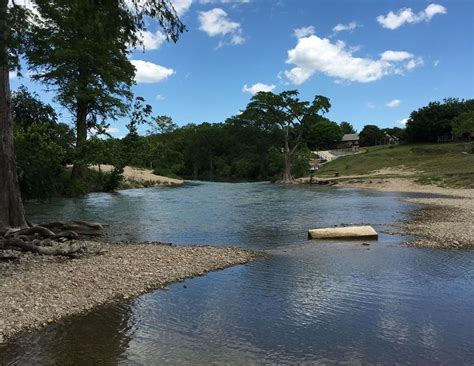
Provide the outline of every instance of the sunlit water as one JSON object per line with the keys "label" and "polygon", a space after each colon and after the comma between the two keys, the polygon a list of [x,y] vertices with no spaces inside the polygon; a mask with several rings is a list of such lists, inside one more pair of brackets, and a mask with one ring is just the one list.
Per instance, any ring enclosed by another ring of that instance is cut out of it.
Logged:
{"label": "sunlit water", "polygon": [[267,250],[271,256],[248,265],[235,267],[171,286],[169,291],[158,290],[126,303],[100,308],[87,315],[73,317],[0,347],[0,364],[129,364],[133,365],[230,363],[235,364],[278,363],[335,364],[436,364],[457,365],[474,363],[474,252],[406,248],[400,243],[407,238],[384,234],[369,246],[362,246],[360,242],[324,243],[306,240],[308,228],[341,224],[371,224],[379,231],[393,229],[387,225],[406,219],[414,206],[399,201],[400,195],[346,189],[300,186],[285,187],[263,183],[243,184],[202,183],[176,188],[161,188],[123,191],[115,194],[92,194],[80,199],[65,199],[46,204],[30,203],[27,208],[31,221],[82,219],[109,223],[108,233],[111,239],[135,241],[156,240],[181,244],[216,244]]}

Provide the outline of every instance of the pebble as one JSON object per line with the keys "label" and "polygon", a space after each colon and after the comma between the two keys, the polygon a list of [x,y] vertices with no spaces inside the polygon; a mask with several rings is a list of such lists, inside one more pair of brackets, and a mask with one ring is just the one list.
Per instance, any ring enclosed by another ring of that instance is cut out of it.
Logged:
{"label": "pebble", "polygon": [[38,328],[71,315],[84,312],[104,303],[129,299],[151,290],[159,288],[169,289],[165,285],[234,265],[246,263],[264,254],[238,248],[202,246],[173,246],[154,243],[144,244],[109,244],[97,242],[81,242],[89,248],[82,257],[73,260],[49,256],[40,256],[27,253],[21,254],[17,262],[0,262],[0,278],[2,278],[2,296],[0,296],[0,343],[6,341],[20,332]]}

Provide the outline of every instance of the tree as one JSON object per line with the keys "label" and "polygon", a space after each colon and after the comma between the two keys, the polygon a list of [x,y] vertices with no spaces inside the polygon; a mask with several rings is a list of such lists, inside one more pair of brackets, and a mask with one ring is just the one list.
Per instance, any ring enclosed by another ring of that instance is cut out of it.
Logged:
{"label": "tree", "polygon": [[138,125],[150,124],[150,117],[152,113],[152,108],[149,104],[145,104],[145,101],[143,97],[136,97],[133,104],[132,110],[130,114],[130,121],[126,126],[129,132],[122,141],[124,148],[124,159],[123,164],[126,164],[138,166],[140,165],[141,154],[139,153],[141,145],[143,145],[143,138],[138,133]]}
{"label": "tree", "polygon": [[366,125],[364,127],[360,133],[359,138],[360,136],[360,141],[359,141],[361,146],[372,146],[380,144],[384,137],[384,133],[375,125]]}
{"label": "tree", "polygon": [[176,123],[174,123],[171,117],[164,115],[160,115],[162,116],[157,116],[153,118],[153,119],[150,123],[151,128],[148,132],[148,134],[161,134],[168,133],[174,131],[177,127]]}
{"label": "tree", "polygon": [[17,163],[17,168],[22,196],[26,198],[49,198],[63,189],[62,185],[63,181],[60,177],[67,159],[71,156],[74,139],[73,131],[66,124],[57,122],[58,117],[53,107],[39,100],[38,95],[30,93],[24,86],[12,93],[13,118],[14,122],[14,140]]}
{"label": "tree", "polygon": [[[57,93],[57,101],[69,110],[74,117],[76,130],[76,147],[80,153],[84,152],[88,130],[95,127],[106,119],[113,119],[126,114],[128,101],[132,98],[130,88],[134,81],[135,68],[127,57],[131,49],[140,43],[140,32],[145,29],[144,16],[151,16],[159,21],[169,38],[176,41],[180,33],[184,31],[184,26],[178,18],[169,0],[72,1],[68,0],[35,0],[40,16],[36,18],[28,35],[28,46],[26,50],[26,58],[34,79],[41,81]],[[88,170],[79,153],[73,169],[73,178],[83,178]]]}
{"label": "tree", "polygon": [[250,102],[240,116],[236,117],[242,120],[252,120],[257,124],[271,128],[278,128],[283,130],[283,156],[284,166],[281,183],[293,183],[292,170],[292,160],[293,156],[300,146],[302,140],[305,121],[321,112],[326,113],[330,107],[329,99],[323,96],[315,96],[313,103],[298,100],[298,91],[294,90],[290,90],[277,94],[270,92],[259,92],[252,97]]}
{"label": "tree", "polygon": [[461,114],[470,110],[474,110],[474,100],[469,100],[465,101],[454,98],[447,98],[440,102],[431,102],[426,106],[419,109],[411,113],[406,125],[406,129],[407,137],[410,142],[435,142],[438,138],[452,134],[452,126],[453,120]]}
{"label": "tree", "polygon": [[27,226],[23,204],[21,198],[16,166],[16,161],[14,149],[13,132],[13,123],[9,77],[9,73],[11,69],[15,69],[18,65],[18,56],[21,51],[19,47],[22,43],[18,41],[17,35],[22,33],[20,25],[22,24],[26,14],[21,14],[21,9],[14,7],[8,10],[8,0],[0,0],[0,142],[0,234],[9,228],[21,228]]}
{"label": "tree", "polygon": [[457,117],[453,119],[452,124],[453,133],[457,135],[463,135],[469,138],[474,137],[474,110],[470,110],[472,111],[465,112],[461,114]]}
{"label": "tree", "polygon": [[[56,232],[47,227],[29,226],[26,220],[18,180],[13,138],[13,125],[9,72],[19,68],[19,57],[24,54],[36,79],[43,81],[58,92],[58,101],[70,109],[75,118],[77,136],[76,147],[80,147],[86,141],[88,128],[97,124],[100,118],[113,117],[125,110],[126,105],[122,100],[129,98],[135,70],[127,58],[130,48],[140,44],[140,32],[146,29],[144,19],[147,15],[158,20],[170,40],[176,41],[185,28],[178,18],[170,2],[165,0],[70,1],[64,0],[35,0],[40,16],[28,23],[29,11],[13,3],[9,9],[7,0],[0,0],[0,217],[0,248],[19,248],[43,254],[69,254],[79,249],[72,244],[68,249],[41,245],[44,240],[78,237],[72,227],[56,226]],[[99,230],[101,225],[75,224],[75,228]],[[76,164],[76,175],[81,175],[82,168]],[[63,230],[69,230],[68,235],[58,233]],[[10,228],[22,228],[12,232]]]}
{"label": "tree", "polygon": [[339,124],[339,126],[343,134],[355,134],[356,132],[356,131],[352,125],[349,122],[343,121]]}
{"label": "tree", "polygon": [[323,119],[309,126],[305,139],[306,142],[309,148],[315,150],[329,149],[333,148],[342,139],[343,135],[342,131],[338,124],[327,119]]}

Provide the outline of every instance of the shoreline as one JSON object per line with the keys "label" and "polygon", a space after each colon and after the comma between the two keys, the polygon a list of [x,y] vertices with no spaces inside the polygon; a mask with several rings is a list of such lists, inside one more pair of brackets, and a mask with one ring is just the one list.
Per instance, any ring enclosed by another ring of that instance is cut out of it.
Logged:
{"label": "shoreline", "polygon": [[66,317],[87,312],[98,306],[130,299],[173,283],[237,265],[243,265],[263,256],[263,253],[240,248],[203,246],[176,246],[162,243],[110,244],[102,242],[82,241],[87,247],[86,254],[74,259],[57,256],[41,256],[22,252],[16,261],[0,261],[0,274],[2,278],[0,304],[0,345],[25,332],[35,330]]}
{"label": "shoreline", "polygon": [[[186,182],[181,179],[173,178],[159,175],[155,175],[151,169],[133,167],[131,166],[126,166],[123,173],[124,179],[120,190],[142,188],[146,188],[158,186],[180,186]],[[111,165],[100,165],[100,170],[98,165],[94,165],[89,168],[100,172],[108,173],[112,171],[114,167]]]}
{"label": "shoreline", "polygon": [[412,198],[405,198],[401,201],[424,205],[414,210],[407,221],[398,224],[405,235],[413,236],[415,240],[406,242],[406,246],[422,248],[457,249],[474,249],[474,189],[460,188],[447,188],[431,185],[421,185],[408,178],[373,177],[369,176],[363,179],[344,181],[343,178],[335,184],[336,187],[374,190],[384,192],[414,193],[435,195],[438,197]]}

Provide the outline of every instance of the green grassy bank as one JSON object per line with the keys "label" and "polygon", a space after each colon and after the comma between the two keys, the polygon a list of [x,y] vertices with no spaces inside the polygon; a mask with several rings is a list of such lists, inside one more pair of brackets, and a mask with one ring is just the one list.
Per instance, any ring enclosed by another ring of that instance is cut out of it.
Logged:
{"label": "green grassy bank", "polygon": [[333,177],[338,172],[340,176],[369,175],[379,170],[390,168],[395,170],[391,172],[385,172],[383,176],[392,177],[403,176],[413,178],[419,183],[428,184],[435,184],[440,186],[474,188],[474,144],[458,143],[440,143],[436,144],[416,144],[393,146],[380,146],[369,148],[366,152],[350,156],[341,157],[324,165],[317,173],[316,178]]}

